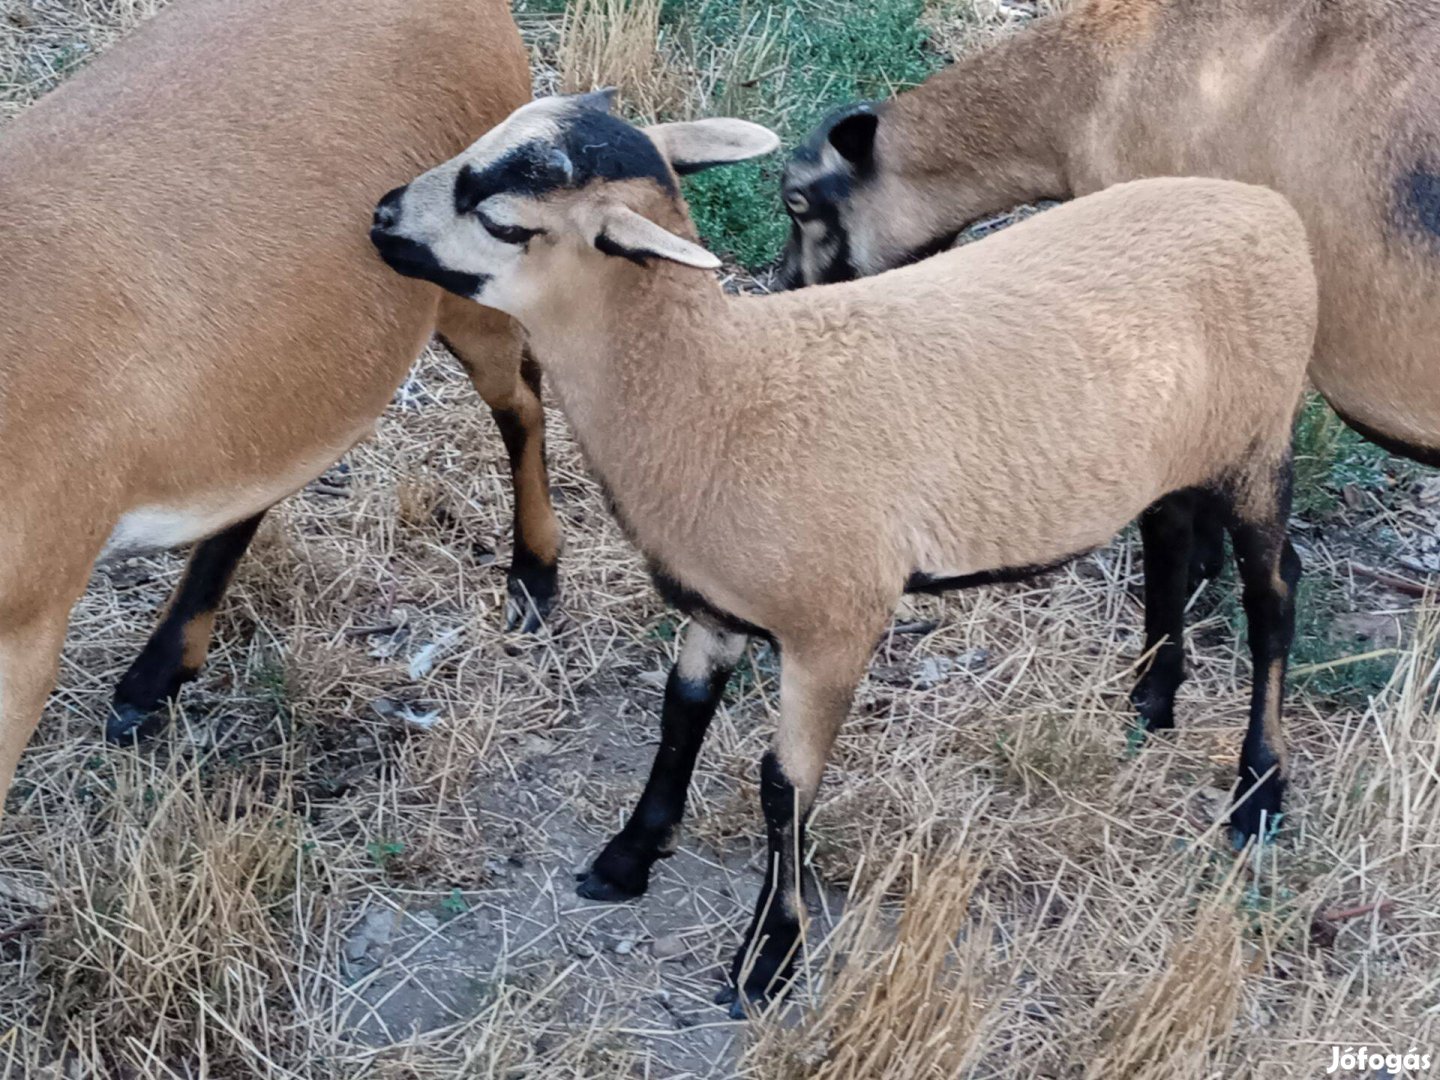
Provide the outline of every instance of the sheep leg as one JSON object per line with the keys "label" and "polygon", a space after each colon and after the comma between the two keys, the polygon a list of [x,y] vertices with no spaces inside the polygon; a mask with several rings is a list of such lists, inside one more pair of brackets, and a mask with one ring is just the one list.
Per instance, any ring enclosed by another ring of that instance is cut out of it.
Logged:
{"label": "sheep leg", "polygon": [[1252,838],[1262,839],[1279,815],[1287,776],[1287,756],[1281,717],[1285,675],[1295,624],[1295,593],[1302,565],[1286,534],[1290,497],[1288,468],[1269,502],[1268,514],[1234,513],[1229,525],[1241,582],[1252,658],[1253,680],[1249,719],[1240,759],[1236,802],[1230,821],[1237,848]]}
{"label": "sheep leg", "polygon": [[505,628],[538,633],[558,594],[559,525],[551,503],[545,444],[545,414],[541,397],[541,369],[524,351],[517,325],[501,313],[447,294],[441,302],[437,332],[444,345],[460,360],[477,392],[489,407],[506,446],[515,497],[512,561],[507,578],[508,596]]}
{"label": "sheep leg", "polygon": [[145,646],[116,686],[105,736],[113,743],[147,738],[163,730],[169,719],[169,706],[185,683],[195,678],[203,664],[211,643],[216,610],[262,519],[264,511],[194,545],[184,573]]}
{"label": "sheep leg", "polygon": [[1224,522],[1221,516],[1212,512],[1210,507],[1202,505],[1196,508],[1193,525],[1193,536],[1190,553],[1187,592],[1193,595],[1203,582],[1217,578],[1222,570],[1224,562]]}
{"label": "sheep leg", "polygon": [[1195,499],[1189,491],[1166,495],[1145,511],[1140,520],[1143,554],[1145,614],[1145,651],[1152,656],[1149,664],[1132,691],[1131,699],[1149,731],[1174,728],[1174,697],[1184,678],[1184,616],[1188,591],[1187,578],[1190,571],[1192,530],[1197,518]]}
{"label": "sheep leg", "polygon": [[803,942],[804,895],[802,869],[806,825],[831,748],[852,701],[868,656],[868,649],[858,641],[848,652],[848,661],[837,663],[834,656],[816,660],[813,653],[782,642],[781,716],[772,750],[762,757],[760,798],[767,828],[768,868],[743,945],[732,962],[728,985],[715,997],[718,1004],[729,1004],[731,1018],[744,1018],[748,1003],[762,1004],[771,994],[781,992],[790,980]]}
{"label": "sheep leg", "polygon": [[54,683],[60,652],[64,642],[69,602],[15,624],[0,623],[0,815],[3,815],[3,802],[21,754],[37,724]]}
{"label": "sheep leg", "polygon": [[588,899],[615,902],[636,898],[646,892],[653,863],[676,851],[688,789],[699,752],[730,675],[743,653],[748,638],[696,621],[686,630],[679,658],[667,680],[662,713],[660,743],[642,797],[621,831],[609,841],[586,874],[580,875],[576,893]]}

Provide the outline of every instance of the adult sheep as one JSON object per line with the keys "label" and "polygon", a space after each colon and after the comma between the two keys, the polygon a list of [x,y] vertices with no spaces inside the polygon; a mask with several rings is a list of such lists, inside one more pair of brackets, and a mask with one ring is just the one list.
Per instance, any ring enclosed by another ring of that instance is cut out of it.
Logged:
{"label": "adult sheep", "polygon": [[[1168,175],[1221,177],[1267,186],[1285,195],[1307,224],[1320,287],[1320,321],[1309,376],[1346,423],[1388,450],[1434,466],[1440,463],[1440,2],[1370,0],[1079,0],[1074,7],[961,59],[920,86],[884,102],[855,105],[836,112],[796,150],[787,167],[783,194],[794,223],[782,277],[788,285],[841,281],[901,265],[948,246],[970,222],[1020,203],[1084,195],[1125,180]],[[1210,576],[1220,567],[1219,525],[1203,515],[1197,522],[1196,576]]]}
{"label": "adult sheep", "polygon": [[386,271],[367,248],[364,232],[376,197],[426,162],[457,152],[531,96],[526,54],[504,0],[186,0],[156,17],[5,128],[0,137],[0,669],[0,797],[51,688],[70,609],[100,555],[201,541],[153,636],[118,688],[109,733],[114,738],[155,727],[168,699],[203,662],[216,604],[266,509],[313,479],[368,432],[436,328],[466,367],[504,433],[518,493],[512,594],[545,603],[553,591],[557,537],[543,461],[543,419],[535,370],[522,362],[521,338],[511,320]]}

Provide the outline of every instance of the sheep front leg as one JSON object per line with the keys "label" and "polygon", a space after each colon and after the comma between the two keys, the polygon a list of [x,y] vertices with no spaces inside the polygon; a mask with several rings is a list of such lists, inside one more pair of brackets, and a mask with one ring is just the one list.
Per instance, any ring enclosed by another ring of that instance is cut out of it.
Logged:
{"label": "sheep front leg", "polygon": [[586,874],[579,875],[578,894],[587,899],[615,902],[636,898],[646,892],[653,863],[675,852],[689,786],[699,752],[730,675],[743,654],[748,638],[695,620],[684,634],[680,655],[669,676],[662,709],[661,738],[647,783],[638,803],[621,832],[611,839]]}
{"label": "sheep front leg", "polygon": [[718,1004],[729,1004],[731,1018],[744,1018],[748,1003],[762,1004],[771,994],[782,992],[792,976],[803,941],[804,897],[802,869],[806,825],[830,751],[864,670],[873,637],[868,637],[843,652],[822,655],[781,642],[781,716],[772,750],[762,757],[760,799],[766,823],[768,848],[767,871],[744,942],[731,965],[729,984],[715,997]]}
{"label": "sheep front leg", "polygon": [[542,627],[558,596],[559,525],[551,502],[545,443],[545,415],[541,395],[541,369],[524,350],[519,326],[499,312],[446,293],[441,301],[436,335],[463,365],[475,388],[490,409],[507,450],[515,501],[512,560],[507,580],[506,628],[536,634]]}
{"label": "sheep front leg", "polygon": [[1187,577],[1190,571],[1192,533],[1196,518],[1195,496],[1189,492],[1176,492],[1157,501],[1139,518],[1143,552],[1145,649],[1152,659],[1133,689],[1131,698],[1148,731],[1174,728],[1174,697],[1184,678],[1184,617],[1188,591]]}
{"label": "sheep front leg", "polygon": [[145,646],[118,683],[106,727],[106,739],[118,743],[149,737],[164,729],[169,720],[169,703],[175,699],[181,687],[196,677],[209,651],[216,612],[238,564],[247,550],[264,515],[264,511],[194,545],[184,573]]}
{"label": "sheep front leg", "polygon": [[1253,838],[1262,840],[1280,813],[1287,776],[1287,756],[1281,716],[1286,670],[1295,627],[1295,593],[1302,572],[1301,561],[1289,541],[1286,528],[1290,504],[1288,467],[1262,514],[1239,510],[1231,516],[1230,530],[1243,591],[1242,596],[1252,657],[1252,692],[1248,725],[1239,763],[1239,782],[1230,822],[1237,849]]}

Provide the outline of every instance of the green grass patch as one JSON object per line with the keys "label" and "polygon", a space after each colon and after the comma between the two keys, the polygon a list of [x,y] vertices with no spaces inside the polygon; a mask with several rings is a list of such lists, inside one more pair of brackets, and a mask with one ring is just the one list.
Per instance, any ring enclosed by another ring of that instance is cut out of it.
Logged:
{"label": "green grass patch", "polygon": [[1309,519],[1326,516],[1340,507],[1342,491],[1348,484],[1363,490],[1378,491],[1385,490],[1394,474],[1403,480],[1413,474],[1413,465],[1395,458],[1348,427],[1318,394],[1311,393],[1296,423],[1294,447],[1295,482],[1294,491],[1294,514]]}
{"label": "green grass patch", "polygon": [[[1388,683],[1398,658],[1388,655],[1306,671],[1307,667],[1329,664],[1376,650],[1374,644],[1346,640],[1336,631],[1336,617],[1353,610],[1342,581],[1308,571],[1302,577],[1296,593],[1296,628],[1290,656],[1290,684],[1336,702],[1361,707]],[[1220,592],[1219,610],[1241,648],[1248,651],[1248,632],[1233,562],[1228,561],[1221,577],[1210,586]]]}
{"label": "green grass patch", "polygon": [[[669,0],[662,15],[662,27],[689,57],[695,70],[708,72],[707,112],[745,117],[773,128],[790,147],[836,107],[854,101],[881,98],[918,83],[943,64],[920,22],[923,0],[793,0],[784,6],[732,0]],[[700,174],[685,181],[685,192],[704,243],[754,271],[776,261],[789,228],[778,198],[783,153],[766,160]]]}

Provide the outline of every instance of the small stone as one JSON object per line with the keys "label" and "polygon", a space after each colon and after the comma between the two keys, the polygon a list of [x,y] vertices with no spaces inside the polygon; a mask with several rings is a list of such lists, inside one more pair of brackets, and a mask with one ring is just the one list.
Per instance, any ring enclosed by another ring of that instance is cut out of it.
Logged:
{"label": "small stone", "polygon": [[537,758],[553,755],[556,751],[556,744],[551,740],[539,735],[532,734],[525,736],[522,742],[522,752],[528,757]]}
{"label": "small stone", "polygon": [[672,959],[686,954],[689,950],[683,939],[679,935],[671,934],[657,938],[654,942],[652,949],[654,957],[659,960]]}
{"label": "small stone", "polygon": [[974,672],[982,671],[989,666],[991,655],[987,648],[975,647],[964,651],[955,657],[956,665],[966,670]]}
{"label": "small stone", "polygon": [[588,959],[593,957],[597,954],[595,948],[587,942],[582,940],[578,940],[571,945],[571,952],[576,956],[582,959]]}
{"label": "small stone", "polygon": [[637,676],[637,681],[646,686],[658,690],[664,690],[668,682],[669,675],[668,671],[648,671]]}
{"label": "small stone", "polygon": [[377,908],[371,910],[366,916],[361,928],[361,934],[372,944],[382,946],[388,944],[394,932],[396,921],[396,912],[389,908]]}
{"label": "small stone", "polygon": [[635,942],[628,939],[621,939],[614,944],[614,951],[620,955],[629,955],[633,953],[635,946]]}
{"label": "small stone", "polygon": [[944,657],[924,657],[918,666],[915,678],[917,688],[923,690],[932,688],[938,685],[946,679],[953,665],[953,661]]}
{"label": "small stone", "polygon": [[440,924],[438,919],[433,913],[426,911],[421,911],[412,916],[419,925],[426,930],[432,932],[438,931]]}
{"label": "small stone", "polygon": [[364,936],[356,934],[346,941],[344,947],[344,953],[347,959],[352,962],[357,962],[364,958],[369,948],[369,942]]}

